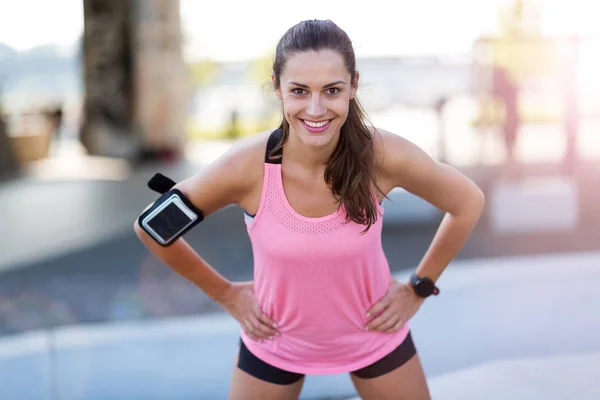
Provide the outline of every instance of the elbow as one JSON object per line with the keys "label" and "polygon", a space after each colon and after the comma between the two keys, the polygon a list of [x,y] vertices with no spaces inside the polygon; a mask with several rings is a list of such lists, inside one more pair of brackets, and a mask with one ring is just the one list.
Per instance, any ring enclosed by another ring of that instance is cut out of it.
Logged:
{"label": "elbow", "polygon": [[475,186],[472,196],[471,205],[472,209],[477,212],[477,219],[481,215],[485,206],[486,200],[485,195],[481,189],[479,187]]}
{"label": "elbow", "polygon": [[483,212],[485,204],[485,196],[482,190],[477,186],[473,184],[469,189],[465,191],[460,202],[457,203],[454,211],[448,211],[454,216],[463,218],[470,221],[473,220],[478,220]]}
{"label": "elbow", "polygon": [[133,224],[133,229],[140,242],[149,250],[152,250],[154,246],[153,246],[151,237],[150,236],[140,225],[138,220],[136,219]]}

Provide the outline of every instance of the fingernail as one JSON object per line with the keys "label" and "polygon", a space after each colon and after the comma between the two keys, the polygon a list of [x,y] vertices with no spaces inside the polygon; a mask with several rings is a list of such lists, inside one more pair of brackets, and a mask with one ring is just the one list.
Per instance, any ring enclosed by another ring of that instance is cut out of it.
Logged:
{"label": "fingernail", "polygon": [[275,323],[273,323],[272,327],[273,325],[273,328],[278,328],[278,325]]}
{"label": "fingernail", "polygon": [[280,333],[278,332],[274,335],[279,336],[280,336]]}
{"label": "fingernail", "polygon": [[370,329],[367,327],[365,327],[365,331],[369,331]]}
{"label": "fingernail", "polygon": [[273,340],[273,337],[271,336],[270,335],[269,340]]}
{"label": "fingernail", "polygon": [[368,318],[372,315],[370,313],[366,313],[366,318]]}

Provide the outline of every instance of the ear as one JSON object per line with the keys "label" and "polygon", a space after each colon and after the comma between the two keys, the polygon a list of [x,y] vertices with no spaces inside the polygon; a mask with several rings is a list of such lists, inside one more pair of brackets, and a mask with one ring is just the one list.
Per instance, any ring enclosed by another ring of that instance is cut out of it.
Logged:
{"label": "ear", "polygon": [[[279,89],[275,89],[275,91],[276,95],[279,100],[282,100],[281,92],[280,87]],[[276,79],[274,74],[271,74],[272,84],[273,82],[273,87],[277,87],[276,84]]]}
{"label": "ear", "polygon": [[354,78],[352,82],[352,86],[350,94],[350,99],[352,100],[356,96],[356,92],[358,88],[358,84],[360,76],[359,72],[357,71],[355,74]]}

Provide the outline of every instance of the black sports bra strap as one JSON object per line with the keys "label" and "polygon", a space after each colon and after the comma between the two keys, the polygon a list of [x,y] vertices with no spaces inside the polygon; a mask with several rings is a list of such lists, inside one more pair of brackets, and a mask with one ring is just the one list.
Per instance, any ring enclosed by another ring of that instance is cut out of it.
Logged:
{"label": "black sports bra strap", "polygon": [[265,159],[265,163],[276,164],[281,164],[282,162],[283,149],[281,148],[272,156],[274,157],[269,157],[271,152],[279,142],[282,136],[283,132],[281,128],[278,128],[271,134],[268,140],[266,148]]}

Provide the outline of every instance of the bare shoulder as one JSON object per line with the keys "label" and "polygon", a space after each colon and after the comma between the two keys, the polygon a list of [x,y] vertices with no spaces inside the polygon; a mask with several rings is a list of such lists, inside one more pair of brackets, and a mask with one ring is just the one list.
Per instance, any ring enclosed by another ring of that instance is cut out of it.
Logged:
{"label": "bare shoulder", "polygon": [[272,131],[270,130],[240,140],[233,144],[231,148],[216,162],[227,171],[235,175],[234,177],[245,178],[240,181],[247,180],[253,176],[257,176],[261,177],[263,172],[263,166],[267,141]]}
{"label": "bare shoulder", "polygon": [[404,168],[409,167],[410,161],[416,158],[429,158],[422,149],[407,139],[399,135],[380,128],[371,128],[374,140],[374,147],[376,167],[377,173],[385,176],[391,174],[396,174]]}
{"label": "bare shoulder", "polygon": [[204,214],[208,215],[230,204],[239,204],[245,200],[247,196],[262,186],[264,157],[268,139],[272,131],[265,131],[236,142],[220,157],[198,173],[177,184],[177,188],[187,195],[195,206],[202,210]]}
{"label": "bare shoulder", "polygon": [[382,190],[387,190],[397,187],[403,188],[427,201],[442,210],[453,213],[458,213],[465,202],[472,202],[475,198],[480,204],[483,200],[483,194],[474,182],[457,169],[433,159],[420,147],[403,137],[381,129],[373,129],[374,135],[377,179],[382,183]]}

